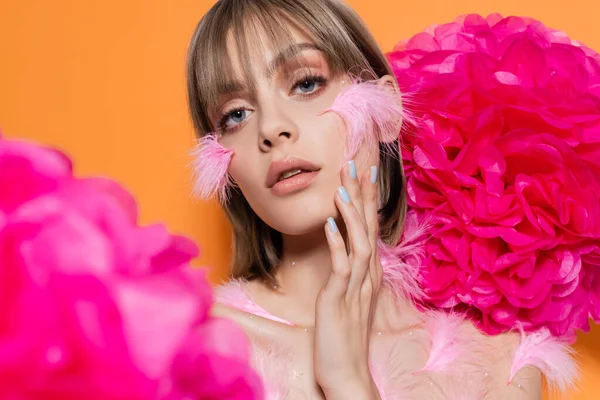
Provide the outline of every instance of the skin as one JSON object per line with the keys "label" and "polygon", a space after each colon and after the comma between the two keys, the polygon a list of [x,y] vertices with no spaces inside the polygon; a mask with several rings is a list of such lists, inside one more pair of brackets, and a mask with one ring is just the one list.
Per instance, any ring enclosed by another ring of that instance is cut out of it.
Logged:
{"label": "skin", "polygon": [[[272,227],[283,234],[283,255],[276,274],[281,286],[272,288],[257,279],[247,284],[250,297],[269,312],[294,323],[293,327],[258,317],[250,319],[246,313],[221,306],[215,306],[214,314],[229,317],[239,322],[250,336],[259,341],[278,341],[293,349],[295,370],[302,371],[301,390],[308,399],[380,399],[368,366],[369,348],[379,332],[401,335],[406,333],[407,321],[415,315],[397,315],[392,327],[387,317],[385,295],[381,290],[381,268],[377,246],[377,187],[369,179],[371,167],[379,167],[378,148],[362,148],[356,158],[357,178],[351,177],[347,165],[342,169],[345,134],[343,122],[333,113],[317,114],[331,105],[339,92],[349,80],[347,76],[332,77],[324,56],[317,50],[304,50],[301,54],[308,63],[308,69],[302,68],[285,73],[278,69],[271,78],[265,73],[266,67],[280,49],[267,49],[253,53],[253,73],[257,80],[257,93],[239,92],[223,97],[212,115],[216,123],[227,114],[221,144],[235,150],[229,171],[256,214]],[[264,185],[270,162],[293,155],[308,160],[322,168],[316,179],[307,189],[285,196],[276,196]],[[507,392],[508,399],[540,399],[539,374],[535,371],[522,370],[531,377],[531,390]],[[290,29],[297,43],[314,43],[301,29],[290,22]],[[328,83],[322,84],[309,80],[294,88],[296,82],[308,73],[324,76]],[[230,36],[229,53],[238,76],[243,76],[233,43]],[[378,83],[397,91],[392,76],[383,76]],[[343,185],[352,199],[349,204],[344,202],[337,191]],[[335,219],[338,231],[334,232],[326,222],[328,216]],[[344,237],[349,238],[350,248],[348,253],[344,245]],[[405,363],[417,362],[409,357]],[[287,398],[294,398],[293,390]]]}

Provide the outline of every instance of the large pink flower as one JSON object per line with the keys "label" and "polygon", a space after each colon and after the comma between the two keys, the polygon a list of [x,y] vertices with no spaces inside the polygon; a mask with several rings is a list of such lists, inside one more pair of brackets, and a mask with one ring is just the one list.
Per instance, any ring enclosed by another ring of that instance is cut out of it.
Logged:
{"label": "large pink flower", "polygon": [[403,157],[408,178],[408,200],[412,212],[435,223],[431,238],[427,241],[423,278],[429,302],[438,307],[469,309],[487,333],[500,333],[521,323],[527,331],[546,326],[556,335],[573,337],[575,329],[589,330],[588,316],[600,320],[600,55],[536,20],[492,14],[486,18],[476,15],[463,16],[451,23],[433,26],[399,45],[387,56],[418,125],[406,129],[403,138]]}
{"label": "large pink flower", "polygon": [[[213,337],[193,334],[221,322],[209,317],[208,312],[212,304],[212,292],[202,270],[192,270],[188,262],[198,254],[197,246],[186,238],[169,234],[162,225],[138,227],[135,200],[118,185],[107,179],[80,179],[73,177],[70,160],[62,153],[25,142],[0,139],[0,311],[0,399],[123,399],[156,399],[159,393],[171,397],[180,391],[173,371],[176,355],[186,353],[184,346],[191,337],[204,346],[202,350],[211,349]],[[237,375],[235,390],[245,394],[244,399],[258,398],[260,391],[243,350],[230,374]],[[203,368],[195,370],[205,374],[230,358],[229,354],[217,351],[197,351],[190,356]],[[242,348],[246,345],[238,328],[228,325],[219,340],[237,340]],[[224,382],[222,390],[234,390],[230,380]]]}

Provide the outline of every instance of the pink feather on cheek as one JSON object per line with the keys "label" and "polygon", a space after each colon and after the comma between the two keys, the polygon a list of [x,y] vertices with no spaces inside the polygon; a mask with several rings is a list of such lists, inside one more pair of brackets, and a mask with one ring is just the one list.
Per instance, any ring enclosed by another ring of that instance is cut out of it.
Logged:
{"label": "pink feather on cheek", "polygon": [[329,112],[334,112],[342,118],[346,126],[347,136],[345,154],[345,161],[352,160],[363,144],[372,145],[380,143],[390,144],[399,137],[401,128],[405,115],[402,105],[402,99],[400,94],[387,90],[383,85],[379,85],[376,81],[369,81],[359,82],[355,81],[340,92],[331,106],[317,115]]}
{"label": "pink feather on cheek", "polygon": [[226,203],[228,199],[228,189],[233,183],[228,173],[228,168],[234,153],[232,149],[227,149],[220,144],[215,133],[209,133],[198,140],[196,145],[192,152],[193,162],[194,184],[194,191],[195,195],[202,199],[208,199],[216,195],[222,203]]}

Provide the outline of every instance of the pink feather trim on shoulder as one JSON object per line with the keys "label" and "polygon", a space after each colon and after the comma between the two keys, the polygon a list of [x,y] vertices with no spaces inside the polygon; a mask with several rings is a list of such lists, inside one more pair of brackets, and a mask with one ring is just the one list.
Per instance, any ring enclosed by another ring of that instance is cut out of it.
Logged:
{"label": "pink feather trim on shoulder", "polygon": [[228,169],[233,153],[233,149],[227,149],[220,144],[215,133],[210,133],[199,139],[191,154],[193,158],[194,190],[194,194],[200,198],[205,199],[209,199],[216,195],[223,204],[227,201],[227,187],[231,185],[232,181],[228,173]]}
{"label": "pink feather trim on shoulder", "polygon": [[[400,135],[400,131],[405,114],[402,104],[402,95],[387,89],[376,81],[369,81],[359,82],[354,79],[352,84],[341,90],[331,107],[321,112],[321,114],[331,111],[339,115],[345,121],[347,132],[345,158],[347,162],[354,157],[363,143],[393,143]],[[391,149],[397,154],[398,149]]]}
{"label": "pink feather trim on shoulder", "polygon": [[252,365],[262,379],[266,394],[264,400],[285,400],[290,389],[290,380],[292,377],[291,363],[293,359],[293,354],[290,349],[284,348],[273,342],[265,346],[252,342],[253,350]]}
{"label": "pink feather trim on shoulder", "polygon": [[525,333],[521,328],[521,341],[515,353],[510,372],[508,383],[512,381],[519,370],[526,366],[533,366],[538,368],[546,377],[549,383],[557,388],[564,393],[567,389],[575,384],[579,372],[577,364],[573,357],[574,350],[570,347],[568,343],[552,335],[548,328],[543,328],[538,331],[533,333]]}
{"label": "pink feather trim on shoulder", "polygon": [[406,217],[404,230],[402,238],[400,242],[397,246],[388,246],[380,241],[379,246],[381,263],[383,270],[383,275],[382,280],[392,291],[396,297],[405,298],[415,301],[419,301],[425,299],[425,294],[422,286],[420,268],[423,259],[424,243],[426,239],[429,226],[426,222],[419,221],[415,213],[409,213]]}
{"label": "pink feather trim on shoulder", "polygon": [[273,315],[250,299],[244,287],[245,283],[244,281],[235,279],[215,288],[215,301],[228,307],[236,309],[274,321],[286,324],[287,325],[294,326],[294,324],[286,320]]}
{"label": "pink feather trim on shoulder", "polygon": [[425,325],[431,341],[430,355],[424,367],[418,372],[425,371],[447,371],[465,351],[469,344],[461,343],[460,336],[460,327],[464,320],[463,317],[453,312],[437,311],[430,311],[426,313],[425,321]]}

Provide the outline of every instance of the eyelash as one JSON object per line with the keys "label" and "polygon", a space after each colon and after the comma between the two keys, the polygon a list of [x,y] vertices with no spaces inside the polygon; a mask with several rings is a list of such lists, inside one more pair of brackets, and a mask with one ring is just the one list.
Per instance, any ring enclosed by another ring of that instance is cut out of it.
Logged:
{"label": "eyelash", "polygon": [[[303,77],[296,81],[290,90],[293,91],[303,83],[307,81],[313,81],[319,85],[318,89],[308,94],[302,96],[307,99],[309,99],[315,96],[321,92],[326,86],[327,80],[324,76],[315,74],[311,74]],[[237,130],[243,123],[238,124],[232,128],[226,128],[225,125],[229,117],[234,113],[239,111],[243,111],[246,109],[243,107],[238,107],[233,109],[225,111],[219,116],[218,127],[221,132],[231,132]]]}

